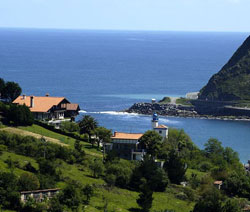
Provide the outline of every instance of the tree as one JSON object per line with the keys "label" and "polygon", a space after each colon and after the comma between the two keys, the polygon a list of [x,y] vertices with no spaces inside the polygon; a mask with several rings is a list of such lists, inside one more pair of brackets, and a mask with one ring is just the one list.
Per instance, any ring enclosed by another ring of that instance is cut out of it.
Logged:
{"label": "tree", "polygon": [[18,192],[18,188],[17,183],[18,181],[16,176],[12,173],[4,172],[0,172],[0,206],[1,204],[4,208],[9,209],[18,210],[16,209],[20,208],[20,193]]}
{"label": "tree", "polygon": [[40,183],[37,177],[34,175],[30,173],[23,173],[20,177],[18,181],[19,189],[22,191],[35,190],[39,188],[40,187]]}
{"label": "tree", "polygon": [[112,179],[112,175],[115,176],[115,180],[114,185],[124,188],[125,188],[129,185],[132,174],[134,167],[129,161],[117,160],[116,161],[108,162],[105,165],[106,169],[105,174],[105,180],[109,185],[110,179],[111,177]]}
{"label": "tree", "polygon": [[77,210],[81,203],[81,198],[80,191],[77,187],[76,185],[72,184],[68,184],[62,191],[58,196],[60,203],[65,205],[69,208],[73,210]]}
{"label": "tree", "polygon": [[144,160],[140,162],[140,163],[135,169],[131,178],[130,185],[132,188],[139,191],[140,189],[140,185],[144,184],[143,183],[143,179],[146,179],[148,185],[151,191],[165,191],[165,189],[169,182],[166,172],[157,166],[155,162],[152,158],[147,155],[144,158]]}
{"label": "tree", "polygon": [[34,118],[28,107],[25,105],[11,105],[7,113],[7,117],[8,121],[12,123],[17,126],[23,126],[32,125],[34,122]]}
{"label": "tree", "polygon": [[79,151],[77,152],[82,152],[83,145],[82,145],[80,140],[75,140],[75,142],[74,146],[75,150]]}
{"label": "tree", "polygon": [[0,100],[1,98],[2,97],[5,86],[5,82],[4,79],[0,78]]}
{"label": "tree", "polygon": [[185,163],[178,155],[175,151],[171,151],[168,159],[165,161],[164,166],[165,171],[168,173],[168,176],[171,182],[177,184],[178,184],[183,180],[185,175],[186,169],[187,168]]}
{"label": "tree", "polygon": [[8,101],[11,102],[13,101],[21,94],[22,90],[18,83],[12,82],[7,82],[4,87],[2,97]]}
{"label": "tree", "polygon": [[243,169],[241,172],[237,171],[237,172],[235,171],[231,172],[224,182],[223,186],[223,190],[225,190],[228,195],[234,196],[236,195],[242,197],[250,198],[250,176],[246,176],[245,172]]}
{"label": "tree", "polygon": [[112,134],[111,130],[107,129],[104,127],[97,127],[95,130],[95,134],[97,138],[98,147],[99,149],[100,143],[107,143],[111,141],[111,138]]}
{"label": "tree", "polygon": [[93,175],[96,179],[97,178],[101,175],[103,174],[104,170],[104,166],[102,161],[97,159],[96,159],[91,162],[89,167],[93,173]]}
{"label": "tree", "polygon": [[141,180],[143,181],[143,182],[141,186],[140,187],[140,191],[139,198],[137,200],[137,204],[141,207],[142,211],[143,212],[149,212],[152,206],[153,198],[153,192],[150,188],[147,183],[147,180],[145,178]]}
{"label": "tree", "polygon": [[223,197],[218,189],[214,188],[211,188],[205,192],[204,193],[198,201],[195,206],[193,212],[222,212],[222,207]]}
{"label": "tree", "polygon": [[85,115],[79,123],[80,131],[81,134],[87,134],[89,139],[90,142],[91,140],[91,136],[96,128],[98,127],[98,122],[92,117],[88,115]]}
{"label": "tree", "polygon": [[141,137],[139,141],[141,145],[147,149],[147,153],[151,155],[152,157],[156,157],[160,150],[162,143],[162,138],[157,132],[150,130],[149,130]]}
{"label": "tree", "polygon": [[223,148],[221,145],[221,141],[220,143],[217,139],[213,138],[210,138],[206,144],[205,143],[205,148],[204,150],[207,156],[212,157],[210,156],[217,155],[222,155],[224,149]]}
{"label": "tree", "polygon": [[50,198],[48,212],[60,212],[64,211],[64,208],[62,204],[61,204],[59,199],[57,195],[55,196],[51,199]]}
{"label": "tree", "polygon": [[86,185],[85,186],[82,191],[84,192],[82,193],[86,196],[86,200],[85,203],[88,204],[89,204],[90,198],[94,195],[94,191],[93,186],[92,186],[88,184]]}
{"label": "tree", "polygon": [[240,205],[238,201],[234,199],[230,199],[228,198],[225,202],[224,206],[222,208],[222,212],[240,212],[242,211]]}
{"label": "tree", "polygon": [[44,175],[57,176],[56,169],[56,165],[53,161],[44,159],[45,158],[41,158],[37,160],[37,161],[39,165],[39,169],[40,173]]}
{"label": "tree", "polygon": [[69,132],[79,132],[80,130],[79,125],[77,123],[68,121],[63,121],[65,122],[62,122],[60,127],[61,129],[66,131]]}

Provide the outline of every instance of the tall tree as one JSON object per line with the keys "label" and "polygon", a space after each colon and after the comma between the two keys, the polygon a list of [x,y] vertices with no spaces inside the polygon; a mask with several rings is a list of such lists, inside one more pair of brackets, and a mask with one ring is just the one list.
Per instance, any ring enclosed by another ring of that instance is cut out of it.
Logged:
{"label": "tall tree", "polygon": [[98,148],[100,145],[100,143],[107,143],[111,141],[111,138],[112,134],[111,130],[108,129],[104,127],[97,127],[95,130],[95,134],[97,138]]}
{"label": "tall tree", "polygon": [[40,187],[40,183],[37,177],[33,174],[26,172],[28,173],[23,173],[20,177],[18,181],[18,184],[21,191],[35,190],[39,188]]}
{"label": "tall tree", "polygon": [[161,148],[162,142],[162,138],[157,132],[150,130],[149,129],[140,139],[140,145],[147,149],[147,153],[151,155],[152,157],[156,157],[159,152]]}
{"label": "tall tree", "polygon": [[21,94],[22,90],[18,83],[12,82],[7,82],[4,87],[2,97],[8,101],[11,102],[14,100]]}
{"label": "tall tree", "polygon": [[3,94],[4,89],[5,87],[5,83],[4,79],[0,78],[0,99]]}
{"label": "tall tree", "polygon": [[204,193],[200,198],[198,202],[196,204],[194,208],[193,212],[221,212],[223,211],[222,208],[223,197],[218,189],[214,188],[211,188],[205,192]]}
{"label": "tall tree", "polygon": [[22,125],[26,126],[28,125],[32,125],[34,121],[34,119],[33,115],[30,111],[28,107],[25,105],[13,105],[15,104],[11,105],[7,113],[7,118],[9,122],[13,122],[11,123],[18,126]]}
{"label": "tall tree", "polygon": [[165,171],[168,173],[168,176],[171,182],[177,184],[178,184],[183,180],[185,175],[186,169],[187,168],[185,163],[178,155],[175,151],[171,151],[169,155],[169,158],[165,161],[164,166]]}
{"label": "tall tree", "polygon": [[140,211],[145,212],[149,212],[152,206],[153,198],[153,191],[152,191],[147,183],[147,181],[144,177],[142,185],[140,187],[140,192],[138,200],[137,198],[137,203],[141,208],[142,210]]}
{"label": "tall tree", "polygon": [[92,117],[88,115],[85,115],[79,123],[80,131],[81,134],[87,134],[89,138],[89,141],[91,141],[91,136],[96,128],[98,127],[98,122]]}

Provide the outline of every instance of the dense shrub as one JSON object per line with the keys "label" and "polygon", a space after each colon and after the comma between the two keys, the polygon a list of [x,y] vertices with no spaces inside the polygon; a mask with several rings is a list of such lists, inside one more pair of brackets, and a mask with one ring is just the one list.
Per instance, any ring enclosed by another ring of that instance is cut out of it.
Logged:
{"label": "dense shrub", "polygon": [[[105,165],[106,169],[105,174],[105,181],[109,184],[113,184],[119,187],[125,188],[129,185],[134,167],[129,161],[118,160],[114,160],[116,161],[106,163]],[[110,182],[113,181],[112,183]]]}
{"label": "dense shrub", "polygon": [[34,122],[34,118],[28,107],[24,105],[10,105],[10,106],[7,112],[7,116],[6,117],[9,123],[14,125],[17,126],[23,126],[32,125]]}

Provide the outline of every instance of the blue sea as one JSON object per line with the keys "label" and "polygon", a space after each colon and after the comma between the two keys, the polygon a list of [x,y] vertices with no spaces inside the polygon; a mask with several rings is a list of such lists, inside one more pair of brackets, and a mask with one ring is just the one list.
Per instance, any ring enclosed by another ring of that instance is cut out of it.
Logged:
{"label": "blue sea", "polygon": [[[165,96],[183,96],[188,92],[198,91],[207,83],[208,79],[222,67],[240,45],[247,37],[249,33],[175,32],[129,31],[103,31],[69,30],[21,29],[2,29],[0,31],[0,76],[6,80],[18,82],[26,95],[44,95],[48,93],[52,96],[64,96],[72,102],[79,103],[82,110],[80,116],[90,114],[98,120],[99,124],[116,131],[133,132],[144,132],[151,128],[151,117],[142,115],[121,113],[117,112],[126,109],[136,102],[148,102],[153,98],[159,100]],[[182,128],[189,134],[196,145],[202,148],[205,142],[212,137],[218,138],[224,146],[229,146],[238,152],[242,162],[246,162],[250,157],[250,122],[242,121],[230,121],[166,117],[160,117],[160,123],[177,128]]]}

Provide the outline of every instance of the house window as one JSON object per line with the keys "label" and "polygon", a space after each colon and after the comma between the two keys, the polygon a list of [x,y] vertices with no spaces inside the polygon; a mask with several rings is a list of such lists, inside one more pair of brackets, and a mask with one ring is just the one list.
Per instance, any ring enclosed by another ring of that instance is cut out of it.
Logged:
{"label": "house window", "polygon": [[162,131],[160,129],[159,133],[162,134]]}

